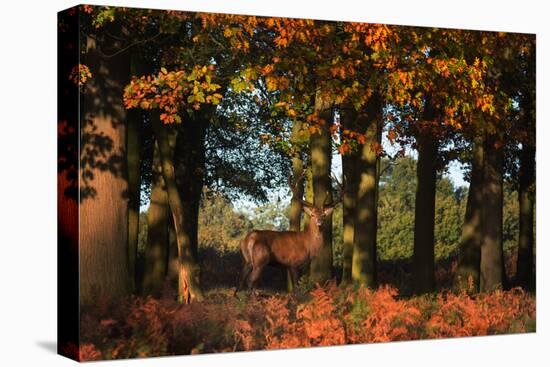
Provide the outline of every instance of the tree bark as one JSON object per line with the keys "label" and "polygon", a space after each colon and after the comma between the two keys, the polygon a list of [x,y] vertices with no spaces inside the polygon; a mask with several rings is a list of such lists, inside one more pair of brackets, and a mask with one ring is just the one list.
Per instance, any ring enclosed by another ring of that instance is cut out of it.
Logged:
{"label": "tree bark", "polygon": [[377,283],[376,264],[377,202],[377,168],[378,156],[376,148],[380,143],[380,132],[382,117],[382,101],[379,95],[375,94],[368,101],[364,111],[359,118],[359,125],[365,130],[366,142],[361,148],[361,153],[358,164],[359,180],[357,194],[353,255],[352,260],[352,281],[370,287],[376,287]]}
{"label": "tree bark", "polygon": [[[417,138],[418,150],[417,173],[417,185],[415,205],[414,241],[413,256],[413,287],[416,294],[420,294],[432,292],[435,288],[435,205],[437,170],[437,160],[438,146],[437,137],[434,137],[433,132],[427,127],[419,132]],[[423,117],[426,122],[432,122],[435,118],[435,111],[429,99],[427,99]]]}
{"label": "tree bark", "polygon": [[484,155],[483,136],[477,136],[473,142],[471,177],[467,201],[464,224],[460,244],[460,248],[457,272],[455,279],[455,286],[459,289],[467,290],[472,293],[478,292],[480,288],[480,269],[481,253],[482,231],[482,218],[481,211],[484,204],[483,195],[483,177]]}
{"label": "tree bark", "polygon": [[525,143],[522,148],[520,159],[519,184],[519,237],[517,267],[517,281],[528,289],[532,289],[535,285],[534,262],[534,212],[535,190],[535,147]]}
{"label": "tree bark", "polygon": [[484,166],[483,194],[482,215],[482,234],[480,272],[480,287],[481,291],[491,291],[497,288],[505,286],[504,271],[502,233],[503,225],[503,149],[502,144],[497,137],[486,134],[484,143],[485,147]]}
{"label": "tree bark", "polygon": [[[136,272],[136,262],[138,242],[141,181],[141,138],[144,121],[144,111],[137,109],[131,109],[127,111],[128,118],[127,145],[128,188],[129,209],[128,220],[128,250],[129,272],[132,289],[136,291],[136,284],[138,276]],[[146,51],[141,48],[135,48],[130,54],[130,67],[131,75],[136,76],[144,75],[151,72],[151,61],[146,59],[143,55]]]}
{"label": "tree bark", "polygon": [[177,288],[178,281],[179,275],[179,269],[178,248],[174,226],[172,218],[169,218],[168,229],[168,241],[169,245],[168,256],[168,262],[167,279],[169,283]]}
{"label": "tree bark", "polygon": [[[342,156],[342,164],[344,192],[342,204],[343,206],[343,251],[342,274],[342,284],[347,284],[351,282],[352,278],[352,264],[354,240],[357,192],[359,179],[358,168],[358,164],[360,151],[357,149]],[[353,106],[347,106],[340,111],[341,117],[342,127],[356,132],[358,114]]]}
{"label": "tree bark", "polygon": [[127,55],[123,54],[107,59],[102,56],[121,46],[118,41],[113,42],[87,37],[85,64],[90,65],[93,76],[89,81],[81,102],[82,117],[81,122],[80,191],[80,295],[82,303],[97,301],[98,297],[117,298],[128,295],[130,291],[130,281],[128,271],[128,180],[126,162],[126,149],[127,117],[122,98],[124,86],[129,82],[130,69]]}
{"label": "tree bark", "polygon": [[178,129],[178,133],[176,141],[176,152],[174,158],[176,181],[181,198],[183,207],[183,229],[190,239],[193,256],[197,261],[198,257],[198,219],[200,202],[201,198],[205,172],[205,134],[207,125],[209,124],[212,111],[206,105],[202,110],[196,111],[194,117],[182,122]]}
{"label": "tree bark", "polygon": [[[313,183],[312,172],[311,161],[306,163],[304,178],[304,193],[305,201],[310,202],[308,203],[313,203],[313,196],[314,198],[313,189]],[[308,214],[304,212],[303,224],[302,228],[306,228],[309,226],[310,218]]]}
{"label": "tree bark", "polygon": [[[292,172],[292,184],[296,186],[292,192],[293,196],[292,196],[289,214],[289,230],[299,232],[301,228],[302,205],[300,200],[303,200],[304,190],[304,185],[303,180],[300,180],[304,173],[304,163],[302,157],[302,153],[300,145],[300,132],[302,127],[300,122],[294,122],[291,138],[292,148],[291,156]],[[292,275],[288,269],[286,271],[287,289],[290,293],[293,291]]]}
{"label": "tree bark", "polygon": [[182,201],[176,183],[173,155],[170,148],[167,126],[162,126],[161,122],[158,118],[154,118],[152,122],[154,133],[157,139],[160,154],[163,177],[167,188],[168,200],[174,224],[174,227],[178,249],[179,270],[178,283],[178,302],[188,303],[194,300],[201,300],[203,295],[199,285],[199,267],[194,257],[190,238],[184,229],[184,214]]}
{"label": "tree bark", "polygon": [[128,198],[129,202],[128,225],[128,266],[131,289],[135,291],[136,271],[136,261],[138,241],[139,225],[140,191],[140,129],[142,122],[141,118],[142,116],[141,111],[134,110],[128,112],[128,116],[127,153],[128,179]]}
{"label": "tree bark", "polygon": [[536,41],[533,37],[529,42],[532,51],[525,58],[523,81],[521,91],[520,107],[523,115],[523,122],[519,127],[525,135],[521,140],[522,148],[520,154],[519,181],[519,227],[518,250],[516,280],[527,289],[531,290],[535,289],[536,279],[534,259],[535,251],[535,215],[536,181],[536,60]]}
{"label": "tree bark", "polygon": [[152,169],[153,173],[151,188],[150,204],[147,215],[148,229],[148,236],[145,251],[145,265],[143,281],[143,294],[157,297],[161,295],[166,277],[168,264],[167,261],[167,256],[169,244],[168,232],[169,218],[170,213],[166,188],[162,173],[160,154],[157,141],[154,152]]}
{"label": "tree bark", "polygon": [[291,156],[292,174],[292,184],[296,186],[292,196],[289,217],[289,230],[294,231],[300,231],[302,208],[301,200],[303,199],[304,191],[304,184],[303,180],[298,183],[298,179],[304,175],[304,163],[302,157],[302,153],[299,144],[299,133],[301,130],[301,123],[296,122],[293,127],[291,138],[291,141],[294,149]]}
{"label": "tree bark", "polygon": [[[308,203],[313,203],[313,186],[312,171],[311,162],[309,158],[306,163],[305,169],[304,180],[304,195],[305,201],[310,202]],[[301,226],[302,229],[308,228],[311,219],[309,215],[304,212],[303,215],[303,223]],[[307,262],[303,267],[303,273],[311,283],[310,276],[310,262]]]}
{"label": "tree bark", "polygon": [[[315,109],[321,121],[320,132],[312,134],[310,140],[311,157],[313,188],[313,202],[315,206],[319,208],[325,205],[332,204],[332,192],[330,175],[331,171],[332,147],[331,134],[329,128],[333,121],[333,117],[332,104],[317,94],[315,101]],[[332,215],[324,219],[326,224],[323,227],[323,245],[316,258],[311,261],[310,268],[310,280],[314,283],[320,283],[329,280],[332,276]]]}

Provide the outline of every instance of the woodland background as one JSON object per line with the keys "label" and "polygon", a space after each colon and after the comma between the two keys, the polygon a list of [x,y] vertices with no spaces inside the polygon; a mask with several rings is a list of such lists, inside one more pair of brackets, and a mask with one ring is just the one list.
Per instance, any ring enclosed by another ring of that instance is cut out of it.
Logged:
{"label": "woodland background", "polygon": [[[3,157],[12,157],[14,149],[19,152],[18,159],[2,159],[7,171],[19,173],[20,180],[3,180],[0,184],[4,192],[19,193],[6,196],[5,211],[11,213],[9,218],[27,218],[6,226],[4,239],[19,246],[6,246],[6,258],[26,258],[26,265],[35,270],[20,272],[20,262],[8,261],[0,270],[4,279],[18,273],[18,282],[4,282],[6,293],[15,295],[19,301],[2,305],[2,342],[11,345],[0,358],[11,363],[23,360],[34,363],[63,365],[70,362],[59,358],[49,351],[55,346],[55,277],[55,219],[51,214],[55,209],[54,181],[55,149],[55,133],[49,125],[43,123],[45,115],[55,121],[55,73],[31,73],[27,74],[7,73],[6,78],[13,87],[0,93],[15,107],[6,111],[6,119],[21,119],[20,111],[26,111],[25,115],[35,133],[28,134],[29,124],[8,124],[6,134],[26,137],[31,146],[40,146],[42,154],[37,155],[35,150],[21,149],[14,139],[8,139],[0,148]],[[452,354],[456,357],[447,361],[448,365],[462,365],[466,355],[476,355],[481,361],[512,365],[522,362],[537,365],[546,328],[545,319],[541,318],[537,324],[538,333],[524,336],[446,340],[438,342],[396,343],[358,347],[309,349],[276,353],[262,353],[223,355],[185,359],[188,365],[217,363],[219,358],[229,365],[248,363],[262,363],[270,366],[275,362],[315,361],[320,364],[332,364],[343,358],[364,358],[367,354],[370,362],[400,363],[425,357],[426,364],[432,364]],[[300,4],[286,4],[282,1],[276,4],[232,4],[192,3],[188,6],[203,9],[302,16],[311,15],[317,18],[334,18],[362,20],[376,19],[385,23],[441,25],[475,29],[497,29],[536,32],[543,36],[548,32],[541,17],[544,11],[537,11],[537,3],[525,2],[524,8],[508,3],[482,3],[465,1],[451,13],[431,3],[424,8],[405,2],[393,3],[391,15],[386,4],[371,4],[368,10],[355,8],[356,4],[341,2],[342,7],[334,8],[320,3],[314,9]],[[26,12],[29,23],[20,22],[18,17],[9,17],[1,25],[4,34],[13,34],[13,30],[19,30],[18,36],[5,38],[6,45],[12,49],[19,49],[19,57],[3,59],[2,63],[10,70],[30,69],[35,65],[36,53],[40,53],[42,64],[54,68],[56,59],[54,47],[56,35],[54,12],[66,6],[64,1],[34,5],[36,11]],[[26,92],[31,78],[33,83],[42,85],[48,92],[34,102],[35,108],[29,109],[26,99],[12,99],[13,94],[22,95]],[[20,205],[20,198],[26,195],[41,203],[31,211]],[[177,8],[180,4],[173,1],[143,2],[145,6],[161,6],[165,8]],[[28,9],[25,2],[6,4],[5,8],[15,14]],[[545,146],[541,144],[540,172],[538,179],[545,181]],[[544,197],[545,190],[542,184],[538,211],[541,216],[545,213]],[[540,37],[538,46],[541,56],[548,49],[545,37]],[[546,76],[541,75],[539,97],[544,98]],[[546,303],[545,291],[540,289],[537,298],[540,307]],[[162,359],[165,365],[181,364],[181,358]],[[537,113],[543,121],[546,116],[546,111],[542,103]],[[539,241],[545,241],[545,227],[539,226]],[[538,270],[539,281],[547,278],[543,267]],[[539,262],[546,259],[543,247],[537,254]],[[34,256],[28,256],[29,243],[38,244],[33,249]],[[142,360],[142,364],[158,364],[158,359]],[[37,185],[36,176],[52,178]],[[541,124],[539,134],[546,136],[546,128]],[[34,231],[27,230],[29,222],[34,223]],[[19,48],[21,44],[34,44],[34,47]],[[22,161],[25,166],[34,168],[22,170]],[[36,286],[37,275],[40,279],[40,287]],[[40,307],[36,307],[36,299],[40,300]],[[28,321],[23,324],[19,321],[23,318]],[[133,363],[122,361],[118,365]],[[516,353],[519,347],[524,353]]]}

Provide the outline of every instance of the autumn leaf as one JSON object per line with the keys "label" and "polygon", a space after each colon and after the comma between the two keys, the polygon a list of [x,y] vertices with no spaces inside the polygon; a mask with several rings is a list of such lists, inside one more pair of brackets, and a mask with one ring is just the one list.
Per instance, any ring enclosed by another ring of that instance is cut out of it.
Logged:
{"label": "autumn leaf", "polygon": [[204,104],[219,104],[222,98],[221,93],[213,93],[222,87],[212,82],[215,77],[213,65],[205,66],[198,65],[190,70],[181,70],[169,71],[163,67],[157,75],[149,75],[138,78],[134,76],[129,84],[124,89],[124,104],[126,108],[159,109],[163,111],[160,115],[160,119],[166,124],[182,122],[178,113],[181,106],[185,108],[197,110]]}

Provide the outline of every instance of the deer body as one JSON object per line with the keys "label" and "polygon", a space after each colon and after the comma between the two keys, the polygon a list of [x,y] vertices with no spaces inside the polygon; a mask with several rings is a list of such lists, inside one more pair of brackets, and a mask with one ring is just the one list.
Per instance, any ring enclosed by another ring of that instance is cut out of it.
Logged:
{"label": "deer body", "polygon": [[326,217],[333,211],[333,206],[320,209],[308,205],[303,208],[311,218],[308,228],[303,231],[274,231],[256,230],[249,233],[241,242],[241,251],[244,262],[244,266],[238,290],[247,283],[248,288],[253,288],[259,279],[265,266],[273,262],[289,269],[293,284],[296,285],[298,268],[308,262],[317,255],[323,244],[322,228]]}
{"label": "deer body", "polygon": [[257,254],[254,253],[259,251],[253,247],[265,247],[265,251],[261,251],[269,256],[269,262],[274,262],[289,268],[298,267],[303,265],[318,253],[322,245],[322,236],[316,226],[312,225],[305,232],[286,231],[282,232],[272,231],[253,231],[249,233],[241,243],[241,251],[246,262],[253,263],[263,259]]}

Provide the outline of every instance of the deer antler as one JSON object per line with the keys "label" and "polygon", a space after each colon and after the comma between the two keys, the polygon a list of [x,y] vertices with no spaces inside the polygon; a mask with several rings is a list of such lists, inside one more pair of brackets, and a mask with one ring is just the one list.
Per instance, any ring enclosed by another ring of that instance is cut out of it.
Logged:
{"label": "deer antler", "polygon": [[343,184],[333,175],[331,175],[332,180],[335,182],[338,188],[339,193],[338,195],[333,202],[331,206],[333,206],[333,207],[337,205],[343,200],[344,190]]}
{"label": "deer antler", "polygon": [[295,199],[299,201],[305,206],[309,207],[313,207],[314,205],[304,200],[303,199],[302,195],[299,195],[298,190],[298,186],[300,182],[304,177],[305,173],[305,170],[302,170],[301,174],[297,177],[295,179],[293,183],[292,178],[292,176],[289,176],[288,179],[289,186],[293,194],[293,199]]}

